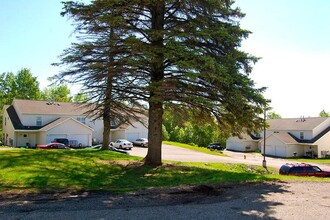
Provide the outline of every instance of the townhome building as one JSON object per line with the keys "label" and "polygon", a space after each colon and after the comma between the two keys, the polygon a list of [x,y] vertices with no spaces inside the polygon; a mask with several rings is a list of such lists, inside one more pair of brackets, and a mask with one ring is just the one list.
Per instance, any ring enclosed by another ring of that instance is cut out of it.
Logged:
{"label": "townhome building", "polygon": [[[45,144],[49,143],[57,138],[65,138],[69,140],[72,145],[80,144],[83,146],[92,146],[90,145],[101,143],[103,138],[103,120],[90,118],[84,114],[88,111],[88,107],[68,102],[59,102],[41,101],[14,99],[11,105],[4,106],[3,111],[3,132],[2,141],[4,145],[17,147],[26,146],[34,146],[37,144]],[[110,137],[111,142],[117,139],[127,139],[132,141],[138,138],[147,138],[148,130],[144,123],[134,121],[115,124],[111,124]]]}
{"label": "townhome building", "polygon": [[320,158],[329,156],[330,148],[330,117],[302,117],[300,118],[276,119],[271,119],[267,120],[267,127],[265,133],[262,131],[258,135],[248,134],[243,134],[231,137],[227,140],[226,145],[227,149],[230,150],[245,152],[250,151],[259,151],[263,153],[265,147],[265,154],[270,156],[287,158],[292,157],[316,157]]}

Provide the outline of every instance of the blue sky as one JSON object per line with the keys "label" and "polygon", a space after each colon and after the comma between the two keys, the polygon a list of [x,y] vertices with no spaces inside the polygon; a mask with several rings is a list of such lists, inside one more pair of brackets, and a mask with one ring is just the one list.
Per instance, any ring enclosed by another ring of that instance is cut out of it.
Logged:
{"label": "blue sky", "polygon": [[[321,110],[330,111],[330,101],[328,101],[329,88],[328,65],[330,61],[330,1],[326,0],[236,0],[235,4],[247,15],[241,22],[242,27],[253,32],[248,39],[243,42],[242,47],[244,51],[262,58],[255,66],[251,76],[257,87],[268,87],[265,97],[272,100],[271,105],[274,111],[284,117],[317,116]],[[0,73],[7,72],[16,72],[23,68],[29,68],[35,77],[36,75],[42,89],[48,84],[47,78],[57,73],[58,69],[50,64],[59,61],[58,57],[65,48],[69,47],[74,38],[70,36],[73,30],[70,20],[60,16],[62,5],[60,0],[0,0]]]}
{"label": "blue sky", "polygon": [[264,86],[268,88],[265,96],[273,101],[271,105],[274,111],[278,113],[283,117],[318,116],[321,110],[330,111],[330,102],[328,97],[329,91],[329,69],[327,65],[330,61],[330,16],[329,12],[330,6],[330,1],[324,0],[237,0],[236,3],[247,16],[241,22],[242,27],[253,32],[248,39],[243,42],[243,50],[262,58],[255,66],[253,71],[251,77],[256,83],[258,87]]}

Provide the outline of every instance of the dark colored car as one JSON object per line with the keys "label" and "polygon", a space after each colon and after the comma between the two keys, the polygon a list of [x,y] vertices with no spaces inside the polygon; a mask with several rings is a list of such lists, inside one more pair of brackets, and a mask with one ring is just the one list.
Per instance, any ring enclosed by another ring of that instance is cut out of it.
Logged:
{"label": "dark colored car", "polygon": [[286,163],[280,167],[279,174],[286,175],[305,176],[327,177],[330,177],[330,171],[325,171],[321,170],[318,166],[313,165],[304,163]]}
{"label": "dark colored car", "polygon": [[63,144],[62,143],[52,142],[52,143],[45,145],[37,145],[36,148],[39,149],[51,150],[55,149],[70,150],[70,148]]}
{"label": "dark colored car", "polygon": [[207,147],[208,149],[215,150],[223,150],[226,148],[220,144],[222,143],[210,143]]}
{"label": "dark colored car", "polygon": [[69,146],[69,140],[66,138],[55,138],[53,142],[61,143],[67,146]]}

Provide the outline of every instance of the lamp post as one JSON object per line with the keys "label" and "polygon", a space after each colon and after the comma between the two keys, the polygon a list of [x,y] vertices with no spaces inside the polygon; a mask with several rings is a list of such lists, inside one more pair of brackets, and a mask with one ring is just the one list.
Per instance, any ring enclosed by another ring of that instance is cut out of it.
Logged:
{"label": "lamp post", "polygon": [[263,148],[263,157],[262,166],[266,169],[267,169],[266,162],[265,148],[266,144],[266,108],[264,111],[264,120],[263,129],[264,133],[263,137],[264,136],[263,140],[264,144],[263,142],[264,145]]}

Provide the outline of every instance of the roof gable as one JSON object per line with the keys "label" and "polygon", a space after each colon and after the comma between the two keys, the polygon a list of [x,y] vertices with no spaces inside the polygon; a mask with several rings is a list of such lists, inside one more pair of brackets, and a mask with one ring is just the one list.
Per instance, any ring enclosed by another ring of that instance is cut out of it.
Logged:
{"label": "roof gable", "polygon": [[39,130],[42,131],[47,131],[55,127],[60,125],[61,124],[65,123],[71,120],[91,130],[93,130],[92,128],[72,118],[68,117],[62,117],[46,125]]}
{"label": "roof gable", "polygon": [[272,134],[267,137],[266,136],[266,140],[271,137],[274,137],[282,142],[286,144],[298,144],[299,142],[295,139],[288,133],[274,133]]}
{"label": "roof gable", "polygon": [[311,131],[329,119],[328,117],[315,117],[311,118],[299,118],[279,119],[271,119],[267,120],[269,126],[266,130],[283,131],[298,131],[296,130],[305,131]]}
{"label": "roof gable", "polygon": [[237,136],[240,140],[245,141],[258,141],[262,138],[260,137],[254,136],[253,134],[241,133]]}

